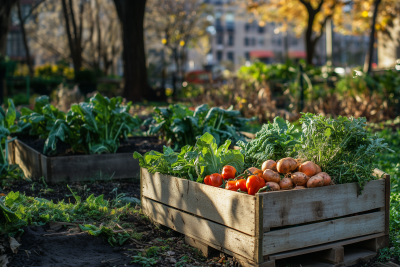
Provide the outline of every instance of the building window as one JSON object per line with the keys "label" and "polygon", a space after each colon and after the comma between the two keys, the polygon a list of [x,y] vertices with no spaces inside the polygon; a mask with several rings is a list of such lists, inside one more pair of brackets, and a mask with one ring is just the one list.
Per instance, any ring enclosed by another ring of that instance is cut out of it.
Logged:
{"label": "building window", "polygon": [[259,46],[264,46],[264,39],[259,39]]}
{"label": "building window", "polygon": [[265,26],[262,27],[258,26],[258,33],[261,34],[265,33]]}
{"label": "building window", "polygon": [[249,32],[251,27],[252,26],[248,23],[246,23],[245,26],[245,32]]}
{"label": "building window", "polygon": [[280,46],[282,45],[282,40],[280,39],[277,40],[277,45]]}
{"label": "building window", "polygon": [[245,37],[244,41],[244,45],[247,46],[249,46],[249,38],[247,37]]}
{"label": "building window", "polygon": [[217,51],[216,53],[217,61],[221,61],[223,57],[223,55],[222,51]]}
{"label": "building window", "polygon": [[230,61],[234,62],[234,52],[227,52],[227,59]]}
{"label": "building window", "polygon": [[227,28],[234,28],[234,15],[231,13],[229,13],[225,15],[225,21]]}
{"label": "building window", "polygon": [[232,33],[228,35],[228,44],[229,46],[233,46],[234,44],[234,33],[233,35]]}
{"label": "building window", "polygon": [[253,37],[251,40],[252,47],[253,46],[257,45],[256,44],[256,38]]}
{"label": "building window", "polygon": [[223,33],[219,32],[217,34],[217,44],[219,45],[223,45]]}
{"label": "building window", "polygon": [[21,32],[10,32],[7,37],[7,55],[11,57],[20,57],[25,56],[25,51],[23,47],[23,41]]}
{"label": "building window", "polygon": [[298,39],[296,38],[291,38],[291,43],[293,46],[297,46],[298,44]]}
{"label": "building window", "polygon": [[244,56],[247,62],[248,61],[250,60],[250,53],[249,52],[245,52],[244,55]]}

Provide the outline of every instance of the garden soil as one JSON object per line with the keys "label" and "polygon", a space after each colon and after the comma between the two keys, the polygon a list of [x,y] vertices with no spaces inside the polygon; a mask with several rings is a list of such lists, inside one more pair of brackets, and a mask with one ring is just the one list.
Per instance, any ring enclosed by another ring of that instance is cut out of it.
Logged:
{"label": "garden soil", "polygon": [[[130,137],[126,140],[122,140],[118,149],[116,153],[132,153],[132,154],[136,151],[142,154],[152,150],[162,152],[164,142],[157,137]],[[79,152],[74,152],[68,144],[61,142],[57,142],[57,146],[55,154],[50,155],[45,156],[54,157],[84,155],[83,151]],[[45,143],[46,139],[39,139],[35,137],[27,136],[22,136],[18,138],[20,140],[38,152],[43,154],[43,150]]]}

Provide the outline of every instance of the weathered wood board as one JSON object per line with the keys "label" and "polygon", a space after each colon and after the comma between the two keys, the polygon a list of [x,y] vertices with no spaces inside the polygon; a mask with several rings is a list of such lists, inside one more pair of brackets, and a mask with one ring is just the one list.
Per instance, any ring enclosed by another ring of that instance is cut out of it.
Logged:
{"label": "weathered wood board", "polygon": [[9,143],[9,161],[19,165],[23,171],[25,176],[33,180],[39,180],[42,176],[47,183],[55,183],[65,181],[73,181],[117,179],[132,178],[138,177],[140,173],[139,161],[133,158],[133,153],[106,154],[96,155],[85,155],[58,157],[47,157],[28,146],[19,140],[15,140]]}
{"label": "weathered wood board", "polygon": [[317,223],[268,232],[263,234],[263,254],[268,255],[280,252],[308,247],[354,237],[379,233],[384,233],[385,229],[385,212],[379,212],[381,211],[367,214],[354,216]]}
{"label": "weathered wood board", "polygon": [[214,222],[178,210],[159,203],[143,196],[142,201],[142,207],[148,216],[157,222],[184,234],[194,238],[204,239],[220,247],[223,247],[233,252],[248,258],[254,258],[255,252],[255,237],[248,235]]}
{"label": "weathered wood board", "polygon": [[385,179],[379,179],[367,183],[364,188],[361,195],[357,195],[357,183],[345,184],[291,191],[281,191],[265,193],[261,194],[263,198],[264,206],[263,217],[264,215],[264,227],[270,228],[283,226],[300,224],[317,221],[349,215],[369,210],[385,207]]}
{"label": "weathered wood board", "polygon": [[158,173],[152,174],[142,168],[141,172],[142,196],[149,198],[169,206],[206,218],[210,220],[227,226],[250,235],[254,236],[256,232],[256,226],[255,222],[256,218],[256,197],[206,185],[179,178]]}

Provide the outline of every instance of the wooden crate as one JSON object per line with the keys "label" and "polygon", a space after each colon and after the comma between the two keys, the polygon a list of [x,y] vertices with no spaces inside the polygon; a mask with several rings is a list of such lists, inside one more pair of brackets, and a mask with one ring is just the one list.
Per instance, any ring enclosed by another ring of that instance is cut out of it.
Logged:
{"label": "wooden crate", "polygon": [[236,257],[245,266],[274,266],[275,260],[317,251],[321,251],[367,240],[380,238],[380,245],[387,243],[389,230],[389,213],[390,177],[377,169],[374,173],[385,178],[367,182],[361,196],[357,194],[357,184],[353,183],[291,191],[283,191],[263,193],[252,196],[206,185],[158,173],[152,174],[142,167],[141,172],[141,194],[143,211],[153,220],[184,234],[200,244],[204,244]]}
{"label": "wooden crate", "polygon": [[139,176],[140,172],[139,161],[133,158],[133,153],[104,154],[96,155],[62,156],[64,157],[48,157],[30,147],[20,140],[16,139],[8,144],[8,150],[9,162],[13,164],[18,164],[23,171],[25,176],[33,180],[37,180],[44,176],[46,183],[55,183],[65,181],[69,182],[96,179],[96,180],[134,178]]}

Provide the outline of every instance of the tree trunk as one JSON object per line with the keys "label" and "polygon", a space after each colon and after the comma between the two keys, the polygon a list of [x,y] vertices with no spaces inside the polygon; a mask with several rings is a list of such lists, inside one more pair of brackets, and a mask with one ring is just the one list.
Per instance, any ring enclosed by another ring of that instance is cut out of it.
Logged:
{"label": "tree trunk", "polygon": [[20,27],[23,39],[23,42],[26,54],[26,59],[29,70],[29,74],[31,78],[32,77],[34,73],[32,64],[30,56],[30,50],[28,44],[25,28],[24,21],[22,17],[21,6],[19,0],[17,4],[18,10],[18,15],[20,23]]}
{"label": "tree trunk", "polygon": [[7,41],[7,37],[9,29],[10,22],[10,18],[12,7],[16,4],[18,0],[0,0],[0,56],[5,56],[6,52]]}
{"label": "tree trunk", "polygon": [[124,79],[125,83],[123,96],[128,100],[137,102],[142,100],[144,93],[148,88],[147,77],[146,59],[145,55],[144,36],[144,30],[143,28],[146,2],[146,0],[114,0],[119,18],[122,25],[123,33],[123,41]]}
{"label": "tree trunk", "polygon": [[313,28],[312,30],[314,20],[316,14],[315,14],[310,10],[308,11],[309,15],[307,28],[305,34],[306,54],[306,63],[311,65],[313,64],[312,60],[313,61],[315,46],[315,42],[313,42],[312,38]]}
{"label": "tree trunk", "polygon": [[[81,69],[82,65],[82,52],[81,41],[79,37],[80,35],[78,32],[73,11],[72,4],[72,0],[69,0],[69,5],[67,6],[66,0],[62,0],[62,8],[65,21],[66,32],[67,34],[70,51],[71,56],[73,63],[75,71],[79,71]],[[73,26],[73,33],[71,30],[71,22]]]}
{"label": "tree trunk", "polygon": [[369,44],[368,53],[367,53],[365,62],[364,67],[364,73],[371,74],[373,55],[375,39],[375,27],[379,4],[381,3],[381,0],[375,0],[374,3],[374,11],[371,24],[370,40]]}

